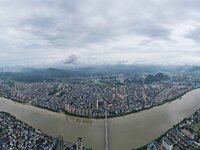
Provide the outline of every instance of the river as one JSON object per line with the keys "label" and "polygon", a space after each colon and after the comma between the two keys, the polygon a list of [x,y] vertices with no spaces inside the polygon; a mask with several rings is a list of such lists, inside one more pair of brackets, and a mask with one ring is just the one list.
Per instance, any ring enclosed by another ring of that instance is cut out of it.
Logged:
{"label": "river", "polygon": [[[183,118],[188,117],[194,113],[200,106],[200,89],[196,89],[186,94],[180,98],[172,102],[167,103],[163,105],[155,107],[151,109],[115,118],[108,119],[109,145],[109,150],[129,150],[132,148],[136,148],[145,144],[159,136],[174,125],[181,121]],[[58,113],[35,107],[28,105],[17,103],[10,100],[4,98],[0,98],[0,111],[4,111],[9,113],[15,116],[19,119],[23,121],[32,126],[41,130],[45,133],[49,135],[55,136],[62,135],[65,141],[75,143],[78,136],[83,137],[85,145],[88,147],[93,148],[93,150],[104,150],[104,120],[100,119],[89,119],[69,116],[64,114]]]}

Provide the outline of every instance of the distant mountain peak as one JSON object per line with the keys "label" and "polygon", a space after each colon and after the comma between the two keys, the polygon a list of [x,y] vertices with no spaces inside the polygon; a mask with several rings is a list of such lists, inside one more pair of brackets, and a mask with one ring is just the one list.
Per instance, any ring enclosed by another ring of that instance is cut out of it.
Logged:
{"label": "distant mountain peak", "polygon": [[162,73],[158,73],[155,75],[148,75],[145,79],[145,83],[149,84],[150,83],[156,82],[169,80],[171,78],[169,76]]}

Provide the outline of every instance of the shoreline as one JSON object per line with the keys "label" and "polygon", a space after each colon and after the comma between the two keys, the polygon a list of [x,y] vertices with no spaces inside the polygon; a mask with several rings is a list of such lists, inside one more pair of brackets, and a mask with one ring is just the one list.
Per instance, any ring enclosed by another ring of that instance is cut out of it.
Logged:
{"label": "shoreline", "polygon": [[200,108],[198,109],[193,112],[191,116],[184,118],[179,122],[176,124],[172,126],[174,127],[172,127],[159,136],[154,139],[155,140],[150,141],[144,145],[141,146],[137,148],[131,150],[146,150],[147,148],[147,146],[150,142],[155,141],[156,141],[162,138],[172,129],[176,128],[177,127],[187,119],[192,117],[198,110],[200,110]]}
{"label": "shoreline", "polygon": [[[50,137],[54,139],[58,138],[58,136],[53,136],[45,133],[39,129],[32,126],[27,123],[26,123],[23,121],[19,119],[12,114],[8,112],[2,111],[0,111],[0,113],[2,113],[11,116],[9,117],[13,117],[16,121],[20,121],[19,122],[24,124],[28,126],[28,128],[33,129],[35,129],[41,131],[42,134],[46,136]],[[66,143],[64,144],[75,145],[75,143],[67,142],[69,141],[63,141]]]}
{"label": "shoreline", "polygon": [[[61,114],[69,115],[70,116],[75,117],[89,119],[93,119],[102,120],[106,117],[102,116],[97,117],[82,115],[74,114],[69,112],[63,111],[56,111],[52,109],[45,107],[37,105],[33,105],[29,103],[25,103],[15,99],[11,98],[1,95],[0,96],[0,97],[8,99],[14,102],[26,105],[28,105],[42,109],[43,109],[53,112]],[[185,92],[182,94],[169,100],[165,100],[162,102],[156,105],[145,108],[139,109],[141,110],[136,110],[124,113],[122,113],[118,115],[116,115],[108,116],[108,119],[110,119],[124,116],[132,114],[137,113],[151,109],[154,109],[152,108],[157,107],[174,101],[188,93],[197,89],[200,89],[200,87],[195,87],[197,88],[192,88],[192,89],[186,92]]]}

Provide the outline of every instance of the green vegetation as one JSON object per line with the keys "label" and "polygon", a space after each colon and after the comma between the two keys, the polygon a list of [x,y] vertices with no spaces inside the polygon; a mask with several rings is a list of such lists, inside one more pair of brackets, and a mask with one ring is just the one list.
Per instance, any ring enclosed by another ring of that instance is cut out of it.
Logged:
{"label": "green vegetation", "polygon": [[200,129],[200,123],[196,124],[193,126],[193,128],[194,132],[198,132]]}
{"label": "green vegetation", "polygon": [[57,96],[59,97],[62,97],[65,93],[65,91],[64,91],[60,92],[61,93]]}
{"label": "green vegetation", "polygon": [[151,83],[156,82],[169,80],[170,79],[168,75],[164,75],[163,73],[158,73],[155,75],[149,75],[146,77],[144,82],[148,84]]}
{"label": "green vegetation", "polygon": [[47,94],[50,96],[52,96],[58,92],[57,90],[52,90],[54,91],[51,91]]}

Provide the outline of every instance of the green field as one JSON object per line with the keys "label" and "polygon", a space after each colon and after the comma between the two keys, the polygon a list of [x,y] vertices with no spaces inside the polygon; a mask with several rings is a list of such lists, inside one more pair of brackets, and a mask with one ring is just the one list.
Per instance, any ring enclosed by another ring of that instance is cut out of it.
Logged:
{"label": "green field", "polygon": [[200,128],[200,123],[198,123],[194,125],[193,128],[194,132],[197,132]]}

